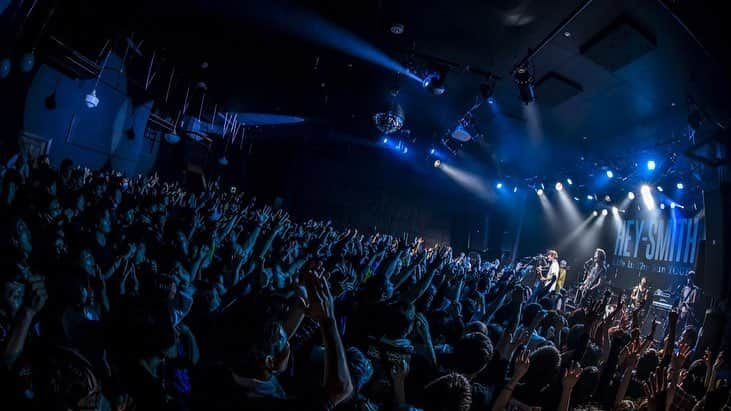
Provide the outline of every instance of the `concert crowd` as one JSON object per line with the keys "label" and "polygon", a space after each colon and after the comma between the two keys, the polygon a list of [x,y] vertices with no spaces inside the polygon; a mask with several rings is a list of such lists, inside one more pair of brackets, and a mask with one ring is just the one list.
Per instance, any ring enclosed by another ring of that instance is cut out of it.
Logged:
{"label": "concert crowd", "polygon": [[400,410],[717,410],[730,408],[723,353],[696,351],[698,329],[692,325],[678,327],[678,313],[671,312],[667,328],[654,323],[648,333],[640,331],[648,299],[637,304],[601,291],[570,304],[572,297],[553,280],[542,282],[532,264],[509,265],[459,253],[444,244],[427,244],[421,239],[334,226],[330,221],[299,220],[243,194],[212,182],[204,192],[185,192],[180,183],[147,176],[127,178],[110,170],[91,171],[64,160],[56,170],[45,157],[29,159],[22,155],[3,171],[0,189],[3,249],[0,276],[0,410]]}

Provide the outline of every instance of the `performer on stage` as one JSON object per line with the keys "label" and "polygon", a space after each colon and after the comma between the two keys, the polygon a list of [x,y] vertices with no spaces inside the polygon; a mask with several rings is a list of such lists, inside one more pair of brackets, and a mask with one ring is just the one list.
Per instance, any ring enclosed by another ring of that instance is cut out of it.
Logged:
{"label": "performer on stage", "polygon": [[594,297],[600,295],[604,290],[608,282],[608,269],[605,263],[606,259],[606,254],[604,250],[600,248],[597,248],[592,259],[588,260],[585,264],[585,269],[587,273],[585,279],[579,288],[576,304],[578,307],[584,299],[588,296]]}
{"label": "performer on stage", "polygon": [[679,312],[678,325],[680,330],[684,329],[686,325],[695,323],[695,305],[700,293],[700,288],[694,284],[695,276],[695,271],[689,271],[687,275],[687,280],[685,285],[679,289]]}
{"label": "performer on stage", "polygon": [[556,290],[560,291],[563,287],[565,283],[566,278],[568,269],[567,261],[565,260],[561,260],[559,264],[559,272],[558,277],[556,283]]}
{"label": "performer on stage", "polygon": [[553,280],[553,284],[551,286],[550,291],[554,291],[561,288],[557,288],[557,281],[559,274],[559,269],[558,254],[556,250],[547,250],[546,256],[547,266],[542,267],[538,267],[539,278],[543,284],[543,286],[548,286]]}
{"label": "performer on stage", "polygon": [[631,299],[632,303],[635,308],[639,307],[645,301],[649,294],[649,287],[647,284],[647,277],[642,277],[639,284],[633,288],[631,295]]}

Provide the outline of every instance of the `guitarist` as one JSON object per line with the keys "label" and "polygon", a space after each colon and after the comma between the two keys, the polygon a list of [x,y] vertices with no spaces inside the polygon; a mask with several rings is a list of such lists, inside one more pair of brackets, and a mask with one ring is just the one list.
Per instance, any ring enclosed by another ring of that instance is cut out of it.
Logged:
{"label": "guitarist", "polygon": [[700,293],[700,288],[694,284],[695,275],[695,271],[689,271],[687,275],[687,280],[685,285],[679,289],[679,326],[682,331],[686,325],[694,323],[695,311],[695,305]]}
{"label": "guitarist", "polygon": [[604,289],[608,282],[608,268],[606,264],[606,254],[604,250],[600,248],[597,248],[592,259],[591,259],[585,264],[586,276],[579,288],[576,305],[579,306],[584,298],[588,296],[598,296]]}
{"label": "guitarist", "polygon": [[546,257],[547,265],[542,267],[539,266],[538,269],[539,278],[543,285],[545,287],[550,285],[551,287],[549,291],[555,291],[557,288],[557,281],[560,269],[558,259],[558,255],[557,251],[553,250],[547,250]]}

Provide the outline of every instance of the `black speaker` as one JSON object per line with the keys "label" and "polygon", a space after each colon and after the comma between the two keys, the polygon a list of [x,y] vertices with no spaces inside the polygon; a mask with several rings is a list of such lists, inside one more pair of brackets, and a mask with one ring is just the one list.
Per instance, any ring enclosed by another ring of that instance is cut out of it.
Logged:
{"label": "black speaker", "polygon": [[724,254],[725,223],[722,194],[722,190],[704,191],[705,233],[705,240],[701,241],[696,265],[697,283],[702,289],[704,294],[711,297],[720,297],[724,294],[727,287],[727,281],[722,271]]}

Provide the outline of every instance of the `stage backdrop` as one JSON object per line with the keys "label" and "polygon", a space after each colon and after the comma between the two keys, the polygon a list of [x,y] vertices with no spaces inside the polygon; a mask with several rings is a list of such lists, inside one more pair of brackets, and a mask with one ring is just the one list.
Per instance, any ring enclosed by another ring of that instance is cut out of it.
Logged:
{"label": "stage backdrop", "polygon": [[696,268],[701,242],[705,237],[702,213],[694,212],[688,213],[681,209],[666,210],[651,213],[638,212],[633,215],[624,215],[620,222],[610,215],[605,217],[602,243],[607,253],[613,285],[619,288],[628,289],[637,284],[642,276],[647,277],[653,289],[672,289],[685,282],[688,271]]}

